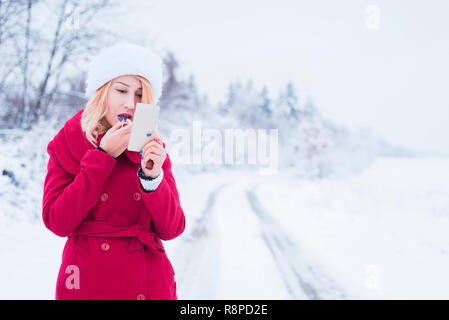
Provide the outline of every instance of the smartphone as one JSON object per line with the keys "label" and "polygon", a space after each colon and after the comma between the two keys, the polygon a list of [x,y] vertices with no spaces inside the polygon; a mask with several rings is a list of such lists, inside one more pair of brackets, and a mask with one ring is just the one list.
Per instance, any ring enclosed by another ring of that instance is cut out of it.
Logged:
{"label": "smartphone", "polygon": [[128,145],[128,151],[140,151],[143,146],[152,138],[146,134],[154,131],[158,132],[158,127],[159,115],[160,107],[156,105],[151,104],[137,103],[136,108],[133,119],[134,120]]}

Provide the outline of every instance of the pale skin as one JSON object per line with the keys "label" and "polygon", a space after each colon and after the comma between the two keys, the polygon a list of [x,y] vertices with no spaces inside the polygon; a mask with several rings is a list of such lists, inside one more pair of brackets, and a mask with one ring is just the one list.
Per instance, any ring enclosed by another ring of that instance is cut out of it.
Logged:
{"label": "pale skin", "polygon": [[[112,84],[107,96],[108,110],[105,118],[112,127],[106,132],[101,141],[100,146],[102,148],[112,156],[116,157],[126,150],[130,137],[132,126],[132,120],[128,119],[125,121],[120,122],[117,116],[122,113],[127,113],[134,117],[135,107],[137,103],[141,101],[142,90],[140,81],[135,77],[131,75],[125,75],[113,79]],[[154,178],[160,174],[162,166],[166,157],[162,136],[157,132],[151,132],[150,140],[142,147],[142,155],[141,166],[143,171],[146,176]]]}

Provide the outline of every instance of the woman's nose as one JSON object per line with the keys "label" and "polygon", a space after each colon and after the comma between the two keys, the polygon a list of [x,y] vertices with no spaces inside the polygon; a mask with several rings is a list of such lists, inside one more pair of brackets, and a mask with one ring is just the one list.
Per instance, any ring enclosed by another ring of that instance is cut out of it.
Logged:
{"label": "woman's nose", "polygon": [[130,95],[127,97],[126,106],[127,108],[132,110],[133,109],[134,109],[137,102],[137,100],[134,96]]}

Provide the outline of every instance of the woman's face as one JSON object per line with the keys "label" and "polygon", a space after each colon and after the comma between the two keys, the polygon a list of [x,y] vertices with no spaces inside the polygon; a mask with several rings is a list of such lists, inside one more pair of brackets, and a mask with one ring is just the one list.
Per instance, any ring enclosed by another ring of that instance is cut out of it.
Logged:
{"label": "woman's face", "polygon": [[129,115],[131,120],[133,119],[136,104],[142,100],[142,93],[141,82],[137,78],[132,75],[127,75],[114,78],[107,96],[108,111],[105,117],[108,123],[112,126],[120,120],[121,115],[125,114]]}

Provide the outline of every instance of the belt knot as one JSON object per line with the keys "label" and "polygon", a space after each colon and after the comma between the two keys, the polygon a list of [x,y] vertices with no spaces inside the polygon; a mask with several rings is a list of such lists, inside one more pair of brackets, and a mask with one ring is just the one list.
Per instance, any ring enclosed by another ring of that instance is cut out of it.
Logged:
{"label": "belt knot", "polygon": [[80,225],[72,234],[76,234],[97,237],[105,237],[109,238],[118,237],[132,237],[133,239],[129,246],[128,251],[133,251],[139,249],[144,245],[152,254],[157,255],[161,254],[165,251],[157,235],[153,232],[145,229],[142,225],[138,224],[131,226],[125,226],[106,221],[84,221]]}

